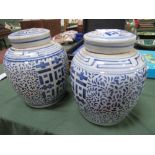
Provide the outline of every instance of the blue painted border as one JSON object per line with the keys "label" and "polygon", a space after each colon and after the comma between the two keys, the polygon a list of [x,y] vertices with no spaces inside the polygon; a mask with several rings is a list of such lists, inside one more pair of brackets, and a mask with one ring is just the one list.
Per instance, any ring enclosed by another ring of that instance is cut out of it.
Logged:
{"label": "blue painted border", "polygon": [[47,58],[57,55],[58,55],[62,52],[64,52],[64,51],[62,48],[61,50],[54,52],[54,53],[43,56],[40,56],[32,58],[14,58],[16,59],[10,58],[6,56],[4,58],[5,61],[16,62],[23,62],[30,61],[34,61]]}
{"label": "blue painted border", "polygon": [[[137,70],[139,71],[143,69],[144,67],[145,69],[145,65],[144,65],[142,66],[137,69],[130,70],[129,71],[128,67],[126,71],[128,72],[123,71],[122,73],[115,72],[114,74],[113,72],[109,73],[105,71],[105,73],[101,73],[101,71],[96,71],[98,72],[94,71],[94,73],[92,70],[88,69],[88,70],[84,67],[81,68],[85,71],[88,71],[95,74],[99,74],[112,75],[120,75],[127,74],[131,74],[135,73],[135,70],[137,73]],[[71,67],[75,68],[74,67],[73,65],[75,65],[79,67],[80,69],[81,67],[81,66],[76,60],[76,65],[74,61],[71,65]],[[108,69],[114,69],[112,70],[119,69],[123,69],[119,67],[117,68],[115,68],[111,67],[113,68],[107,67],[101,68],[95,67],[99,69],[105,69],[103,68]]]}
{"label": "blue painted border", "polygon": [[24,42],[17,42],[11,41],[11,43],[16,44],[22,44],[35,42],[44,40],[50,38],[50,36],[43,38],[29,41],[24,41],[26,42],[22,41]]}
{"label": "blue painted border", "polygon": [[134,48],[134,44],[127,45],[123,46],[110,46],[98,45],[85,41],[85,45],[86,44],[93,46],[99,47],[112,48],[121,48],[133,46]]}

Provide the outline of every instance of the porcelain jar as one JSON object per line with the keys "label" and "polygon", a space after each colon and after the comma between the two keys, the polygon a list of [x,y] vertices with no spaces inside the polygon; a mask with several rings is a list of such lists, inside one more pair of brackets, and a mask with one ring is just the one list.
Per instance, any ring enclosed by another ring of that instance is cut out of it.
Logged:
{"label": "porcelain jar", "polygon": [[125,118],[133,108],[136,104],[136,102],[142,91],[144,83],[146,76],[146,65],[144,60],[140,54],[134,49],[134,43],[137,37],[133,34],[123,30],[113,29],[101,29],[91,32],[84,34],[84,46],[74,57],[72,61],[70,70],[71,74],[71,83],[73,92],[80,111],[85,118],[89,121],[96,124],[106,126],[117,124]]}
{"label": "porcelain jar", "polygon": [[58,102],[63,97],[65,93],[67,73],[67,56],[61,45],[58,44],[51,41],[50,31],[46,29],[40,28],[31,28],[33,29],[28,29],[15,32],[9,35],[8,38],[12,45],[7,51],[4,58],[4,66],[6,73],[14,88],[16,92],[22,96],[27,104],[32,107],[40,108],[50,106]]}

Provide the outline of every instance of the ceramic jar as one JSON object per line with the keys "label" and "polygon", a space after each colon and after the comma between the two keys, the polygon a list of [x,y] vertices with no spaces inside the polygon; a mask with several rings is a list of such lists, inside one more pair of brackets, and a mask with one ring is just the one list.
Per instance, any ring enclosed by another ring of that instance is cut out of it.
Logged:
{"label": "ceramic jar", "polygon": [[17,93],[21,95],[29,106],[39,108],[46,107],[52,105],[56,103],[63,97],[65,93],[67,73],[67,56],[61,45],[58,44],[51,41],[50,31],[46,29],[40,28],[33,28],[31,29],[27,29],[12,33],[8,37],[12,45],[8,50],[5,55],[4,60],[4,67],[7,75]]}
{"label": "ceramic jar", "polygon": [[84,46],[75,56],[72,61],[70,70],[71,74],[71,83],[73,92],[80,111],[85,118],[89,121],[96,124],[105,126],[109,125],[113,125],[118,123],[126,117],[136,104],[136,102],[142,91],[144,83],[146,76],[146,65],[142,57],[134,48],[134,43],[137,37],[133,34],[123,30],[111,29],[102,29],[91,32],[84,35]]}

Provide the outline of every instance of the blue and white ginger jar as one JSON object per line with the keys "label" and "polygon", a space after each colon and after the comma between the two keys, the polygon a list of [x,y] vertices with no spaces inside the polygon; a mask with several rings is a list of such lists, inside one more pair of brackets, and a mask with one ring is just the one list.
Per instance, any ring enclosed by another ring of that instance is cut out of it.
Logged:
{"label": "blue and white ginger jar", "polygon": [[136,102],[142,91],[144,83],[146,76],[146,65],[142,57],[134,48],[134,43],[137,37],[133,34],[123,30],[111,29],[103,29],[90,32],[84,35],[84,46],[75,56],[72,61],[70,70],[71,74],[71,83],[73,92],[80,111],[85,118],[89,121],[96,124],[106,126],[117,124],[125,118],[133,108],[136,104]]}
{"label": "blue and white ginger jar", "polygon": [[8,50],[5,55],[4,60],[4,67],[7,75],[17,93],[21,95],[29,106],[39,108],[46,107],[52,105],[56,103],[63,97],[65,93],[67,73],[67,57],[66,53],[60,45],[51,41],[50,31],[46,29],[40,28],[33,28],[29,29],[23,30],[13,33],[8,37],[12,45]]}

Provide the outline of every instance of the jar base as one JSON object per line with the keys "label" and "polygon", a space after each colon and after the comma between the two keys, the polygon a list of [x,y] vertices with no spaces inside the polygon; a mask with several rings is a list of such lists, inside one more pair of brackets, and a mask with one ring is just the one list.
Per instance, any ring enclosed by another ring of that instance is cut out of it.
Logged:
{"label": "jar base", "polygon": [[[81,115],[89,122],[96,125],[101,126],[113,126],[118,124],[125,119],[126,116],[123,117],[115,121],[112,121],[108,123],[102,121],[100,118],[97,119],[99,120],[94,119],[97,118],[91,114],[88,113],[81,110],[80,111]],[[101,117],[99,115],[97,116],[99,117]]]}
{"label": "jar base", "polygon": [[64,98],[65,94],[65,93],[59,97],[56,101],[52,102],[52,101],[48,103],[50,104],[42,105],[33,105],[30,103],[25,101],[26,105],[28,105],[30,107],[39,109],[44,108],[50,107],[56,104],[62,100]]}

